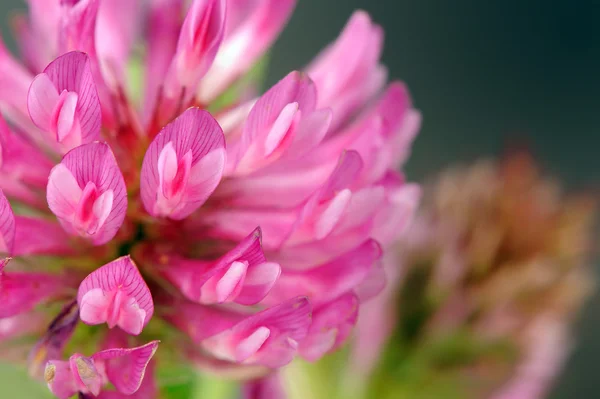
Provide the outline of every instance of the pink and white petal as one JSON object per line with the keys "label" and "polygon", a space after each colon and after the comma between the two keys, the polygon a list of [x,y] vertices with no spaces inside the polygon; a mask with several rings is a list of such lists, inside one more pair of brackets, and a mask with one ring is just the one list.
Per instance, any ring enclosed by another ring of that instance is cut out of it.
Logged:
{"label": "pink and white petal", "polygon": [[52,127],[52,120],[54,111],[59,99],[59,92],[47,74],[41,73],[35,77],[29,89],[27,100],[28,111],[32,121],[36,126],[45,131],[50,131]]}
{"label": "pink and white petal", "polygon": [[[141,197],[145,208],[150,214],[155,215],[155,205],[160,184],[158,162],[161,152],[168,144],[172,143],[178,159],[182,159],[190,150],[192,157],[189,181],[192,185],[189,191],[185,192],[176,215],[170,216],[176,219],[182,219],[186,217],[203,204],[203,199],[208,197],[214,189],[215,183],[219,181],[223,170],[211,171],[205,169],[209,166],[218,166],[223,163],[220,152],[210,155],[213,151],[222,151],[225,147],[225,142],[222,130],[214,119],[208,112],[195,108],[190,108],[169,124],[158,134],[150,145],[144,158],[141,175]],[[210,156],[208,160],[197,166],[206,156]],[[184,199],[189,195],[190,201]]]}
{"label": "pink and white petal", "polygon": [[[283,111],[290,112],[290,105],[295,105],[293,116],[297,113],[304,114],[312,113],[316,107],[317,95],[315,86],[308,76],[299,72],[291,72],[259,98],[249,114],[244,127],[236,159],[232,160],[235,166],[243,160],[244,164],[244,173],[248,173],[246,169],[251,171],[256,168],[248,163],[258,163],[261,159],[251,160],[247,158],[265,157],[271,154],[273,150],[267,151],[268,144],[274,134],[279,137],[276,142],[280,143],[284,140],[281,131],[286,135],[292,122],[287,122],[284,129],[277,129],[277,122],[281,121]],[[254,146],[258,154],[251,153]]]}
{"label": "pink and white petal", "polygon": [[305,337],[310,324],[311,306],[306,297],[297,297],[250,316],[235,325],[230,329],[202,341],[203,348],[217,358],[236,362],[243,361],[247,364],[259,364],[269,367],[275,368],[283,366],[291,361],[296,351],[298,342]]}
{"label": "pink and white petal", "polygon": [[301,121],[297,129],[297,133],[291,146],[282,158],[286,160],[298,158],[304,155],[321,143],[327,134],[332,120],[332,111],[328,108],[323,108],[315,111],[305,116]]}
{"label": "pink and white petal", "polygon": [[359,305],[359,300],[355,295],[348,293],[316,309],[313,313],[312,323],[306,338],[300,343],[299,350],[300,355],[305,359],[312,362],[316,361],[326,354],[338,348],[348,337],[351,330],[357,322]]}
{"label": "pink and white petal", "polygon": [[[124,220],[127,208],[127,194],[124,179],[114,156],[109,146],[104,143],[90,143],[76,148],[67,153],[61,162],[71,173],[75,178],[81,190],[90,182],[94,183],[99,193],[103,194],[112,190],[112,202],[110,211],[100,228],[93,236],[92,240],[95,245],[101,245],[111,240],[119,230]],[[106,216],[101,211],[102,217]],[[109,202],[103,202],[105,206]]]}
{"label": "pink and white petal", "polygon": [[127,395],[131,395],[137,392],[141,386],[149,363],[158,348],[159,341],[153,341],[142,346],[134,348],[117,348],[104,350],[93,355],[92,358],[95,362],[101,362],[105,364],[106,374],[109,380],[119,392]]}
{"label": "pink and white petal", "polygon": [[226,4],[225,0],[194,0],[189,8],[181,29],[176,51],[165,80],[164,91],[167,97],[178,99],[184,92],[183,101],[186,103],[193,98],[197,90],[197,86],[200,80],[209,69],[216,55],[222,40],[225,28],[225,16]]}
{"label": "pink and white petal", "polygon": [[[150,291],[135,265],[129,256],[125,256],[109,263],[94,271],[83,280],[79,287],[77,299],[81,309],[81,316],[83,321],[89,324],[96,324],[106,322],[99,317],[105,314],[101,306],[119,306],[114,311],[124,312],[131,317],[130,305],[134,307],[143,320],[142,327],[148,324],[154,312],[154,305]],[[115,320],[121,328],[131,327],[130,323],[121,324],[122,319]],[[111,296],[110,300],[104,301],[97,290],[101,290],[104,295]],[[119,295],[124,301],[117,304],[113,303],[114,297]],[[130,334],[138,334],[142,331],[130,330]],[[135,299],[135,304],[126,301],[131,299]]]}
{"label": "pink and white petal", "polygon": [[15,238],[15,217],[9,202],[0,188],[0,255],[11,255],[13,251]]}
{"label": "pink and white petal", "polygon": [[226,161],[226,153],[224,148],[219,148],[212,151],[202,158],[191,168],[187,191],[185,197],[186,204],[180,209],[173,213],[172,218],[177,219],[184,218],[197,209],[209,198],[221,181]]}
{"label": "pink and white petal", "polygon": [[279,264],[272,262],[264,262],[248,268],[245,280],[241,290],[234,302],[244,305],[253,305],[263,300],[268,294],[274,286],[281,274],[281,268]]}
{"label": "pink and white petal", "polygon": [[79,51],[72,51],[61,56],[48,65],[44,72],[57,89],[57,93],[61,93],[65,90],[69,92],[77,93],[78,97],[75,113],[76,112],[80,124],[81,134],[81,143],[92,143],[100,138],[101,118],[101,109],[99,97],[92,71],[90,59],[88,55]]}
{"label": "pink and white petal", "polygon": [[72,217],[75,211],[81,197],[82,191],[76,179],[71,172],[65,165],[61,163],[55,166],[50,173],[48,180],[47,191],[46,189],[48,205],[51,211],[60,219],[66,219]]}

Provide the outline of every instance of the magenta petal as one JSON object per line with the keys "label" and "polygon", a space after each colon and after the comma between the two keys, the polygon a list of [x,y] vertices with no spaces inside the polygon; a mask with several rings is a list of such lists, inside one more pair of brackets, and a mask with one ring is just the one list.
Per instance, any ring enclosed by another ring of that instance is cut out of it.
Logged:
{"label": "magenta petal", "polygon": [[5,272],[4,269],[9,259],[5,258],[0,261],[0,318],[13,316],[30,310],[41,302],[57,294],[63,287],[63,280],[58,276],[49,274],[35,273],[11,272]]}
{"label": "magenta petal", "polygon": [[226,2],[225,0],[194,0],[188,11],[182,26],[175,54],[166,79],[164,90],[167,97],[177,99],[184,93],[183,100],[188,101],[195,95],[198,82],[205,74],[215,58],[224,34]]}
{"label": "magenta petal", "polygon": [[301,343],[299,349],[300,355],[304,358],[310,361],[315,361],[321,358],[325,354],[334,350],[344,343],[357,321],[359,304],[358,298],[352,294],[346,294],[320,307],[313,312],[313,320],[307,336]]}
{"label": "magenta petal", "polygon": [[2,190],[0,190],[0,255],[5,254],[12,255],[15,237],[15,218],[11,207]]}
{"label": "magenta petal", "polygon": [[262,378],[244,383],[242,390],[243,399],[286,399],[287,397],[282,382],[278,373],[276,372],[271,372],[270,374]]}
{"label": "magenta petal", "polygon": [[302,293],[309,293],[311,301],[317,304],[325,303],[341,295],[351,291],[364,281],[382,254],[382,250],[377,242],[373,240],[367,240],[358,247],[327,263],[306,271],[287,271],[282,274],[278,283],[267,298],[267,303],[275,303],[285,299],[293,297]]}
{"label": "magenta petal", "polygon": [[64,231],[58,223],[49,221],[48,220],[22,216],[16,216],[16,226],[14,250],[14,255],[31,255],[35,254],[54,255],[72,254],[73,250],[69,244],[69,237]]}
{"label": "magenta petal", "polygon": [[244,126],[240,146],[236,149],[238,154],[232,154],[231,167],[239,174],[247,174],[281,156],[284,150],[293,143],[302,116],[312,113],[315,109],[317,98],[316,88],[308,76],[299,72],[291,72],[263,95],[252,108]]}
{"label": "magenta petal", "polygon": [[105,364],[106,374],[109,380],[115,387],[118,391],[126,395],[132,395],[140,389],[149,363],[158,348],[159,341],[154,341],[139,347],[126,349],[122,348],[117,348],[100,351],[91,357],[96,362],[102,362]]}
{"label": "magenta petal", "polygon": [[79,287],[77,299],[80,309],[80,318],[87,324],[95,325],[107,322],[110,328],[117,325],[122,329],[132,335],[139,335],[153,315],[154,307],[150,291],[136,267],[128,255],[107,264],[93,272],[84,279]]}
{"label": "magenta petal", "polygon": [[[72,51],[59,57],[47,66],[44,72],[36,77],[31,86],[28,95],[28,104],[29,112],[33,122],[41,129],[50,132],[62,143],[64,149],[68,150],[80,144],[90,143],[99,139],[101,120],[101,111],[99,98],[92,74],[90,59],[84,52]],[[69,113],[64,107],[69,106]],[[62,93],[66,93],[62,101]]]}
{"label": "magenta petal", "polygon": [[143,161],[141,176],[141,197],[145,208],[152,216],[163,216],[177,220],[184,219],[202,205],[219,184],[225,163],[225,142],[222,130],[212,116],[207,112],[194,108],[190,108],[163,129],[150,144]]}
{"label": "magenta petal", "polygon": [[53,168],[48,179],[47,195],[48,205],[67,232],[88,238],[96,245],[101,245],[109,241],[114,237],[121,226],[125,217],[127,205],[127,195],[124,180],[113,154],[108,145],[103,143],[90,143],[76,148],[67,153],[60,164]]}
{"label": "magenta petal", "polygon": [[217,358],[247,364],[258,364],[273,368],[278,368],[290,362],[293,358],[300,342],[306,335],[311,322],[311,305],[306,297],[297,297],[248,317],[228,330],[202,341],[203,348]]}
{"label": "magenta petal", "polygon": [[246,305],[251,305],[260,302],[268,293],[279,277],[282,268],[277,264],[266,261],[261,245],[261,232],[258,228],[235,247],[215,262],[210,262],[181,259],[170,260],[164,269],[163,273],[172,283],[178,287],[187,298],[195,302],[207,304],[234,302]]}

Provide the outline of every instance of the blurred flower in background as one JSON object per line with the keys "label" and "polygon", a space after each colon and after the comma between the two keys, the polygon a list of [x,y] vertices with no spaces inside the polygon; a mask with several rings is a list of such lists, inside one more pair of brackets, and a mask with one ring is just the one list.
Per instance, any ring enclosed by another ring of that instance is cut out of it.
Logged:
{"label": "blurred flower in background", "polygon": [[[361,305],[381,293],[386,281],[382,258],[410,223],[420,197],[419,186],[406,182],[400,170],[407,158],[421,119],[402,82],[387,82],[387,69],[380,64],[384,31],[363,11],[354,12],[340,36],[302,70],[291,72],[263,94],[259,88],[266,53],[294,10],[295,0],[53,0],[29,0],[29,12],[14,19],[22,63],[0,45],[0,211],[0,358],[24,365],[59,398],[191,398],[212,385],[201,379],[211,373],[243,383],[226,386],[230,397],[240,392],[252,399],[282,394],[277,371],[298,356],[314,362],[343,345],[352,333]],[[216,399],[216,392],[202,393]]]}
{"label": "blurred flower in background", "polygon": [[[424,187],[422,207],[386,270],[396,272],[397,281],[389,286],[385,293],[361,309],[358,332],[349,349],[317,365],[298,365],[290,369],[288,382],[296,398],[450,398],[533,399],[544,397],[558,374],[572,345],[572,326],[586,298],[595,286],[590,264],[593,246],[596,202],[592,196],[563,194],[557,181],[542,176],[528,153],[514,153],[499,161],[480,161],[469,167],[457,167],[444,171],[438,179]],[[328,382],[337,388],[320,388]]]}

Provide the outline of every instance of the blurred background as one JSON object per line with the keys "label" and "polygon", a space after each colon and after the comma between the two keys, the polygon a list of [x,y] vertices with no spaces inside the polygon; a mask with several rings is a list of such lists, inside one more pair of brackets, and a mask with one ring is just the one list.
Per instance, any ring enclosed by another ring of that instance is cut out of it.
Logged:
{"label": "blurred background", "polygon": [[[397,0],[300,0],[296,12],[273,50],[268,83],[274,83],[289,71],[303,66],[327,43],[336,37],[353,10],[360,8],[369,12],[375,21],[385,27],[386,39],[383,61],[389,68],[391,78],[405,81],[410,88],[415,105],[424,115],[424,124],[407,167],[407,176],[414,181],[420,181],[450,164],[500,154],[508,147],[516,145],[528,147],[547,172],[557,176],[571,189],[595,188],[600,176],[600,25],[600,8],[596,0],[578,0],[551,3],[539,0],[492,0],[488,1],[464,0],[448,1],[440,0],[403,1]],[[597,386],[596,362],[600,357],[600,297],[596,294],[588,303],[577,327],[578,341],[563,374],[550,395],[552,399],[593,397]],[[22,0],[3,0],[0,4],[3,37],[11,44],[8,23],[10,9],[24,8]],[[19,384],[8,369],[2,368],[0,386]]]}

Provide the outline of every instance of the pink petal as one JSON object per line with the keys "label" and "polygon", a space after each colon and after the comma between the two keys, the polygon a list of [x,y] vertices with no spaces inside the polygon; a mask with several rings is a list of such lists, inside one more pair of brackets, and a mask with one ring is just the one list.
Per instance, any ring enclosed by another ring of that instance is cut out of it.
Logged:
{"label": "pink petal", "polygon": [[11,207],[2,190],[0,190],[0,254],[6,254],[11,255],[13,251],[15,236],[15,218]]}
{"label": "pink petal", "polygon": [[233,249],[216,261],[211,263],[199,261],[180,259],[169,260],[163,272],[166,277],[181,290],[185,297],[193,301],[206,304],[234,302],[246,305],[251,305],[260,302],[268,293],[279,277],[281,269],[278,264],[267,262],[261,247],[261,230],[257,228],[254,232],[245,238]]}
{"label": "pink petal", "polygon": [[53,114],[59,98],[59,93],[53,82],[50,79],[47,74],[43,73],[36,76],[31,84],[27,100],[28,104],[29,114],[33,122],[41,129],[50,132]]}
{"label": "pink petal", "polygon": [[306,297],[297,297],[248,317],[230,329],[202,341],[203,348],[217,358],[232,361],[241,361],[245,364],[259,364],[273,368],[281,367],[292,360],[296,352],[299,343],[306,335],[310,324],[311,307]]}
{"label": "pink petal", "polygon": [[78,100],[78,96],[77,93],[71,92],[64,92],[64,90],[59,99],[59,107],[57,111],[56,122],[56,127],[57,141],[61,143],[64,142],[71,133],[77,132],[79,123],[76,117],[76,108]]}
{"label": "pink petal", "polygon": [[243,399],[286,399],[287,395],[285,391],[280,377],[277,372],[271,372],[270,374],[259,379],[246,382],[242,387],[242,395]]}
{"label": "pink petal", "polygon": [[138,390],[130,396],[116,391],[110,391],[105,390],[96,398],[101,399],[154,399],[158,397],[158,388],[157,390],[154,374],[154,366],[155,360],[148,363],[141,385]]}
{"label": "pink petal", "polygon": [[338,164],[327,180],[312,196],[306,203],[302,209],[294,227],[286,239],[288,244],[298,244],[310,240],[320,240],[326,237],[340,221],[350,203],[352,192],[348,189],[357,178],[363,167],[363,163],[359,154],[354,151],[347,151],[340,156]]}
{"label": "pink petal", "polygon": [[375,217],[374,224],[373,237],[379,241],[386,245],[395,241],[402,237],[410,226],[417,210],[421,199],[421,188],[416,184],[404,184],[394,187],[389,187],[386,191],[386,202]]}
{"label": "pink petal", "polygon": [[265,262],[249,268],[242,288],[235,302],[245,305],[252,305],[258,303],[267,296],[281,275],[281,268],[278,263],[270,262]]}
{"label": "pink petal", "polygon": [[247,174],[279,157],[286,147],[292,144],[300,118],[313,112],[316,105],[316,92],[314,84],[307,76],[297,72],[292,72],[265,93],[256,103],[249,114],[242,134],[241,141],[237,154],[232,154],[231,164],[238,174]]}
{"label": "pink petal", "polygon": [[188,11],[182,26],[175,54],[165,81],[164,92],[168,98],[179,99],[181,96],[186,104],[195,94],[198,83],[210,67],[216,55],[223,38],[224,31],[226,2],[222,0],[194,0]]}
{"label": "pink petal", "polygon": [[81,198],[82,190],[79,186],[76,179],[67,167],[62,163],[53,168],[48,179],[47,195],[49,207],[58,218],[67,218],[72,217]]}
{"label": "pink petal", "polygon": [[78,391],[74,376],[71,370],[70,363],[69,361],[52,360],[47,363],[44,374],[44,378],[51,392],[59,399],[68,399],[75,395]]}
{"label": "pink petal", "polygon": [[232,328],[235,324],[243,320],[246,315],[223,307],[214,307],[201,305],[186,301],[176,301],[170,304],[172,310],[163,316],[167,321],[190,336],[194,343],[200,343],[204,340],[210,337]]}
{"label": "pink petal", "polygon": [[[47,196],[48,204],[51,210],[57,217],[67,232],[88,238],[96,245],[101,245],[111,240],[119,230],[125,217],[127,205],[127,195],[124,180],[113,154],[108,145],[103,143],[90,143],[76,148],[67,153],[60,164],[53,168],[48,179]],[[81,207],[91,208],[84,212]]]}
{"label": "pink petal", "polygon": [[90,393],[95,396],[98,395],[103,384],[102,376],[96,367],[93,360],[78,354],[71,356],[69,360],[70,366],[75,378],[76,386],[77,384],[81,393]]}
{"label": "pink petal", "polygon": [[365,280],[371,269],[382,255],[382,251],[378,243],[373,240],[367,240],[358,247],[327,263],[306,271],[288,271],[282,274],[278,283],[266,299],[268,303],[276,303],[300,294],[308,295],[313,303],[320,304],[331,300],[351,291]]}
{"label": "pink petal", "polygon": [[[373,89],[370,85],[370,75],[379,73],[377,63],[381,54],[383,42],[383,33],[380,27],[372,24],[369,16],[363,11],[357,11],[352,16],[337,40],[323,51],[308,68],[307,72],[315,82],[319,92],[319,107],[333,107],[336,125],[344,120],[360,105],[368,100],[368,95],[377,91],[379,87]],[[348,95],[359,96],[363,101],[348,101]],[[368,92],[364,95],[362,91]],[[360,91],[356,91],[358,86]]]}
{"label": "pink petal", "polygon": [[93,272],[84,279],[79,287],[77,299],[80,307],[81,318],[85,323],[93,325],[107,322],[111,328],[117,325],[125,331],[133,335],[139,335],[154,313],[154,307],[150,291],[133,262],[127,255],[105,265]]}
{"label": "pink petal", "polygon": [[31,255],[35,254],[54,255],[62,255],[71,254],[73,250],[70,245],[68,236],[58,223],[48,221],[48,220],[22,216],[16,216],[16,225],[14,251],[14,255]]}
{"label": "pink petal", "polygon": [[361,303],[369,300],[377,296],[385,289],[387,282],[387,278],[382,261],[375,263],[364,280],[354,290]]}
{"label": "pink petal", "polygon": [[140,389],[149,363],[158,348],[159,341],[154,341],[139,347],[126,349],[122,348],[109,349],[97,353],[91,357],[96,362],[104,362],[106,369],[106,374],[109,380],[115,387],[120,392],[126,395],[132,395]]}
{"label": "pink petal", "polygon": [[6,272],[2,271],[9,259],[3,259],[0,269],[0,318],[9,317],[31,310],[38,304],[56,295],[64,288],[64,282],[62,278],[56,275],[40,273]]}
{"label": "pink petal", "polygon": [[0,103],[2,106],[2,110],[5,117],[27,133],[32,127],[27,110],[27,91],[32,81],[33,77],[27,69],[11,55],[0,37],[0,86],[2,89],[0,92]]}
{"label": "pink petal", "polygon": [[89,54],[95,54],[95,34],[96,22],[99,8],[100,0],[80,0],[76,1],[62,1],[62,22],[59,37],[59,52],[64,53],[69,51],[78,50],[86,52]]}
{"label": "pink petal", "polygon": [[12,339],[30,335],[38,335],[42,333],[47,326],[47,319],[43,313],[39,313],[23,313],[0,319],[0,343],[2,343]]}
{"label": "pink petal", "polygon": [[264,1],[253,1],[251,6],[237,4],[233,2],[228,2],[227,13],[227,33],[210,69],[200,84],[200,100],[207,104],[228,87],[233,81],[247,71],[265,52],[277,37],[289,18],[295,6],[296,0],[266,0]]}
{"label": "pink petal", "polygon": [[[33,190],[45,187],[47,183],[48,174],[52,166],[52,164],[43,153],[23,137],[17,135],[12,132],[2,117],[0,115],[0,187],[2,187],[5,195],[34,206],[40,206],[39,200]],[[24,160],[29,160],[29,162],[24,162]]]}
{"label": "pink petal", "polygon": [[151,121],[158,106],[157,102],[159,94],[162,90],[163,83],[168,70],[171,59],[175,52],[177,45],[178,36],[180,32],[181,24],[181,20],[180,16],[183,5],[183,0],[153,0],[150,3],[146,25],[148,30],[145,83],[143,114],[144,125],[148,125]]}
{"label": "pink petal", "polygon": [[100,3],[97,17],[95,33],[95,46],[97,55],[103,74],[105,80],[111,88],[120,85],[124,78],[127,61],[136,38],[136,34],[140,26],[140,20],[139,16],[142,15],[142,1],[136,0],[132,0],[125,2],[118,0],[102,0]]}
{"label": "pink petal", "polygon": [[[70,139],[65,151],[81,143],[90,143],[99,139],[101,122],[101,113],[100,102],[92,74],[90,59],[86,54],[77,51],[73,51],[59,57],[47,66],[43,73],[37,76],[30,88],[28,96],[29,113],[34,123],[41,129],[47,131],[54,131],[58,136],[59,141],[63,141],[68,134]],[[65,92],[64,98],[60,101],[58,95]],[[54,85],[54,90],[49,86]]]}
{"label": "pink petal", "polygon": [[299,349],[300,355],[307,360],[312,362],[317,360],[326,354],[336,349],[345,342],[350,332],[356,323],[358,315],[359,300],[354,294],[346,294],[316,309],[313,313],[313,320],[307,336],[301,343]]}
{"label": "pink petal", "polygon": [[[45,0],[27,0],[29,14],[27,20],[23,22],[23,26],[19,30],[19,41],[21,52],[31,70],[38,71],[43,69],[54,57],[58,52],[58,38],[60,26],[61,6],[59,2],[49,2]],[[23,33],[28,37],[22,37]]]}
{"label": "pink petal", "polygon": [[[142,167],[141,186],[141,196],[145,209],[154,216],[166,216],[176,220],[184,219],[202,205],[214,190],[221,179],[225,161],[225,143],[223,134],[221,129],[209,113],[195,108],[190,108],[163,129],[152,142],[145,155]],[[183,182],[165,181],[177,177],[171,172],[174,166],[166,167],[167,155],[162,152],[170,145],[174,149],[178,164],[187,154],[191,154],[191,168],[188,175],[183,177]],[[177,183],[178,189],[169,197],[164,197],[163,185]]]}

